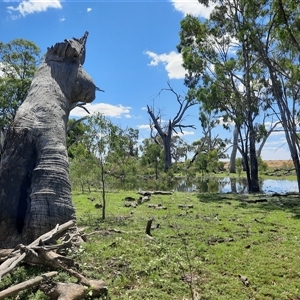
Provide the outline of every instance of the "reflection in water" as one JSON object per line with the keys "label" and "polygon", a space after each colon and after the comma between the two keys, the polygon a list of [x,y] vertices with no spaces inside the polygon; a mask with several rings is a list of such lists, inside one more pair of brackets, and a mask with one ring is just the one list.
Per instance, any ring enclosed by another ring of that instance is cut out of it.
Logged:
{"label": "reflection in water", "polygon": [[[246,178],[231,178],[227,177],[223,178],[209,178],[201,177],[194,181],[187,181],[183,180],[179,182],[175,188],[176,191],[183,192],[187,192],[198,191],[202,193],[208,192],[211,193],[240,193],[238,194],[248,193],[247,180]],[[297,181],[287,180],[282,180],[266,179],[264,180],[260,180],[260,184],[261,192],[266,193],[277,193],[298,192],[298,188]]]}

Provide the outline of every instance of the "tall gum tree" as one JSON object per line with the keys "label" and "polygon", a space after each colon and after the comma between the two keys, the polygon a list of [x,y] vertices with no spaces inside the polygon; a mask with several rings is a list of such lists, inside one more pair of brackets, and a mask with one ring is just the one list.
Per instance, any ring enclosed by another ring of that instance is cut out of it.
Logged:
{"label": "tall gum tree", "polygon": [[249,3],[252,28],[256,28],[250,36],[252,45],[256,55],[260,60],[267,73],[266,76],[266,83],[273,97],[272,108],[277,107],[279,111],[277,116],[283,128],[292,159],[296,171],[299,193],[300,191],[300,174],[299,151],[300,151],[299,140],[297,133],[299,110],[300,79],[299,64],[300,41],[299,32],[299,20],[300,8],[296,1],[283,1],[279,0],[269,1],[265,0],[260,2],[260,11],[262,18],[258,19],[254,17],[254,12],[258,8],[251,2]]}
{"label": "tall gum tree", "polygon": [[57,225],[75,218],[75,213],[71,198],[71,187],[69,177],[68,159],[66,145],[66,136],[67,124],[70,111],[80,102],[87,103],[94,100],[97,88],[90,77],[82,68],[85,60],[85,49],[88,32],[81,39],[74,38],[54,45],[48,49],[44,60],[34,76],[26,99],[17,111],[15,118],[9,129],[5,140],[3,156],[0,167],[0,248],[13,247],[17,244],[30,242]]}
{"label": "tall gum tree", "polygon": [[[198,1],[217,5],[208,19],[204,21],[189,15],[181,22],[180,43],[177,48],[183,55],[184,64],[187,74],[185,82],[191,92],[195,93],[204,110],[222,112],[224,120],[233,122],[235,126],[235,145],[238,140],[240,151],[243,157],[247,178],[249,192],[259,192],[258,165],[256,149],[260,129],[259,119],[260,113],[270,110],[270,97],[261,81],[265,76],[265,70],[261,67],[252,45],[252,41],[250,33],[252,29],[251,24],[252,20],[249,10],[253,13],[252,8],[248,6],[249,1],[223,0],[221,1]],[[256,17],[260,17],[258,9]]]}

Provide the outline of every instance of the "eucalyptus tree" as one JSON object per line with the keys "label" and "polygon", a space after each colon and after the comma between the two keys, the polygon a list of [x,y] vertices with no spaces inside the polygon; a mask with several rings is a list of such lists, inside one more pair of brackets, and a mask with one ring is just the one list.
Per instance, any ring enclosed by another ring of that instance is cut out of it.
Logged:
{"label": "eucalyptus tree", "polygon": [[[165,88],[160,91],[159,95],[164,91],[169,91],[174,95],[179,106],[177,113],[173,119],[169,119],[166,124],[162,122],[162,117],[160,112],[155,112],[154,108],[150,108],[147,104],[147,110],[151,120],[150,119],[151,136],[156,142],[159,146],[160,144],[157,139],[158,135],[162,142],[162,146],[164,150],[164,170],[168,171],[172,164],[172,158],[171,149],[172,137],[174,133],[178,134],[179,130],[183,135],[183,128],[191,128],[196,129],[193,124],[182,124],[187,111],[189,108],[197,104],[194,98],[189,95],[184,97],[174,91],[169,82],[168,84],[168,88]],[[153,135],[154,130],[155,134]]]}
{"label": "eucalyptus tree", "polygon": [[6,43],[0,42],[0,159],[3,149],[4,139],[6,134],[7,128],[14,118],[18,107],[22,104],[26,97],[34,74],[38,65],[41,61],[40,56],[40,49],[33,42],[22,39],[16,39]]}
{"label": "eucalyptus tree", "polygon": [[171,156],[174,162],[177,163],[181,160],[187,161],[186,160],[188,159],[188,155],[190,150],[190,145],[182,138],[178,135],[174,135],[171,140]]}
{"label": "eucalyptus tree", "polygon": [[159,143],[160,142],[156,142],[152,139],[143,139],[141,146],[140,144],[141,157],[140,162],[142,167],[153,168],[154,168],[155,174],[156,181],[159,177],[159,172],[163,170],[164,166],[163,160],[164,156],[162,148]]}
{"label": "eucalyptus tree", "polygon": [[189,15],[181,22],[180,41],[178,49],[182,54],[184,61],[183,65],[187,72],[185,83],[189,89],[189,93],[196,96],[204,110],[221,114],[225,122],[233,122],[237,133],[239,146],[245,165],[249,192],[259,192],[258,165],[256,151],[256,147],[259,123],[258,118],[261,112],[270,109],[269,94],[260,92],[260,81],[265,77],[264,70],[260,66],[258,59],[253,53],[252,41],[249,36],[249,30],[252,31],[248,14],[248,1],[239,0],[200,1],[202,3],[217,3],[210,17],[205,21]]}
{"label": "eucalyptus tree", "polygon": [[[299,110],[300,79],[299,64],[300,41],[299,30],[299,18],[300,10],[299,3],[292,1],[270,0],[260,1],[259,6],[249,1],[249,14],[251,27],[254,28],[249,36],[256,56],[261,62],[267,73],[265,79],[265,84],[274,99],[272,107],[277,107],[279,111],[277,116],[284,130],[286,139],[294,166],[296,171],[299,191],[300,191],[300,174],[299,151],[300,151],[299,140],[297,133]],[[259,9],[261,19],[255,18],[255,12]]]}
{"label": "eucalyptus tree", "polygon": [[15,117],[16,111],[25,99],[31,83],[34,74],[41,60],[40,54],[40,50],[37,45],[30,41],[22,39],[16,39],[6,43],[0,42],[0,117],[0,128],[7,128],[7,127]]}

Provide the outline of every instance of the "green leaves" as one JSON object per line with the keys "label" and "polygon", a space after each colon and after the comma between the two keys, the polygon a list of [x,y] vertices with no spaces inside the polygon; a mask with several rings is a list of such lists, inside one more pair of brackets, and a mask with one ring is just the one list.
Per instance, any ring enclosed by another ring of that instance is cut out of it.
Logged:
{"label": "green leaves", "polygon": [[21,39],[16,39],[6,44],[1,42],[0,43],[0,128],[6,128],[14,118],[16,111],[26,98],[31,82],[31,80],[40,61],[40,49],[32,42]]}

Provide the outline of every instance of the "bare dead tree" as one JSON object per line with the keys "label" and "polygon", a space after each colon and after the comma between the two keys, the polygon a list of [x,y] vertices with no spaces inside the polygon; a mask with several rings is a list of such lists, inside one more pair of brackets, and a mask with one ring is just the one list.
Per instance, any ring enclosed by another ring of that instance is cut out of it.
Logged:
{"label": "bare dead tree", "polygon": [[159,93],[160,96],[163,91],[167,91],[173,93],[179,106],[178,111],[176,115],[173,119],[169,119],[169,120],[166,126],[162,126],[160,110],[156,115],[153,108],[150,108],[147,104],[147,110],[149,115],[151,119],[150,128],[155,128],[158,134],[162,141],[162,145],[164,150],[164,168],[166,172],[172,164],[171,149],[171,139],[173,133],[178,134],[179,130],[183,135],[183,128],[191,128],[196,129],[195,125],[191,124],[187,125],[182,124],[182,122],[188,109],[198,103],[193,99],[189,99],[186,97],[184,97],[174,91],[169,82],[167,83],[169,88],[163,88]]}

